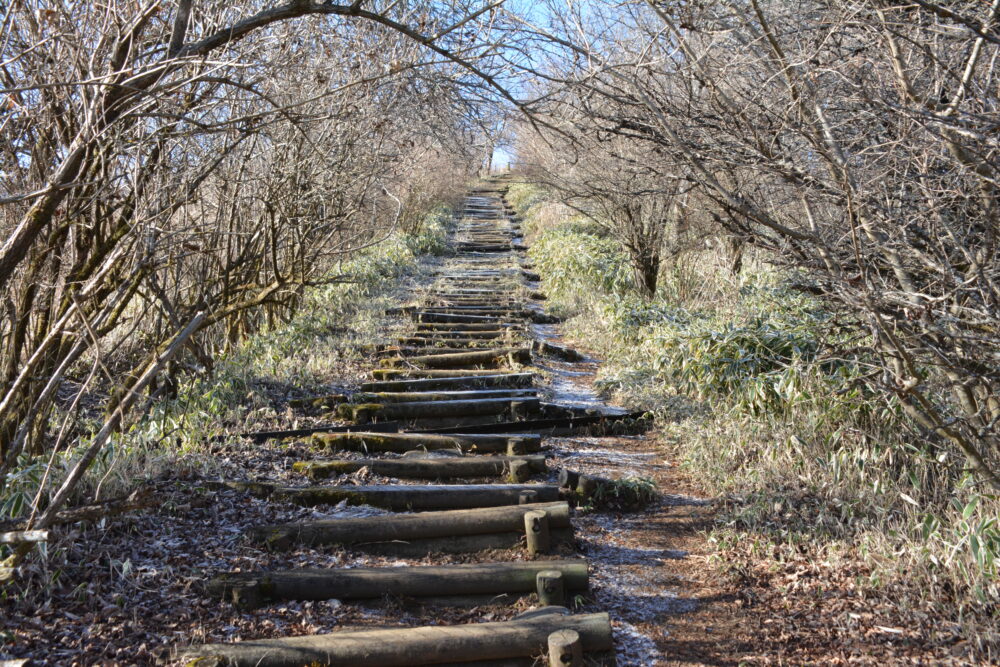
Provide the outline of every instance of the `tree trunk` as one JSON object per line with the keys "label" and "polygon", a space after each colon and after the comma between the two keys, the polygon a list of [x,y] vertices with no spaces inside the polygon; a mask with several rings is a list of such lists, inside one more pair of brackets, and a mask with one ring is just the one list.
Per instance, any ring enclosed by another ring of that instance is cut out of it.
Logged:
{"label": "tree trunk", "polygon": [[740,237],[732,234],[728,239],[729,243],[730,259],[730,271],[734,276],[738,276],[742,272],[745,241]]}
{"label": "tree trunk", "polygon": [[660,264],[660,257],[658,252],[646,252],[642,254],[632,256],[633,270],[633,276],[635,284],[640,293],[646,298],[651,298],[655,295],[658,281]]}

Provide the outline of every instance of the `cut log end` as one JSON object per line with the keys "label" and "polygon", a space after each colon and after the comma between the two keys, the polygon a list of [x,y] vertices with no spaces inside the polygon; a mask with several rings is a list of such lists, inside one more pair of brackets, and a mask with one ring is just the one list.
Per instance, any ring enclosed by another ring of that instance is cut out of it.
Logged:
{"label": "cut log end", "polygon": [[548,638],[549,667],[580,667],[584,666],[583,657],[583,648],[579,633],[568,628],[551,633]]}
{"label": "cut log end", "polygon": [[530,477],[532,472],[531,465],[528,461],[513,459],[509,461],[509,481],[516,484],[526,482]]}
{"label": "cut log end", "polygon": [[533,555],[543,554],[548,552],[551,546],[549,518],[546,510],[532,510],[524,514],[524,520],[527,550],[529,554]]}
{"label": "cut log end", "polygon": [[536,576],[536,590],[540,604],[547,606],[564,606],[566,601],[564,574],[561,571],[553,569],[539,571]]}

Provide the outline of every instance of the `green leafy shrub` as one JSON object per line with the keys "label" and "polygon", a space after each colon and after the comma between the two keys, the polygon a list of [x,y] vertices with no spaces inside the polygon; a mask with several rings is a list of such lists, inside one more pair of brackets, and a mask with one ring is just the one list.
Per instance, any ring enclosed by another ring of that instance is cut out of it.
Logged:
{"label": "green leafy shrub", "polygon": [[617,243],[570,227],[559,227],[542,231],[528,252],[537,270],[543,277],[544,287],[554,305],[561,307],[565,313],[581,309],[583,303],[600,295],[625,294],[632,288],[626,258]]}
{"label": "green leafy shrub", "polygon": [[511,184],[508,189],[505,196],[507,202],[517,210],[525,213],[538,204],[548,200],[548,195],[544,189],[534,184],[525,182]]}
{"label": "green leafy shrub", "polygon": [[814,336],[806,329],[777,326],[765,318],[759,317],[742,324],[700,320],[687,327],[659,326],[652,335],[643,342],[640,353],[648,357],[657,375],[674,383],[679,390],[704,400],[711,396],[723,396],[734,402],[737,409],[748,409],[753,415],[781,409],[782,403],[793,401],[801,388],[796,381],[807,363],[815,358],[818,347]]}
{"label": "green leafy shrub", "polygon": [[[449,209],[441,206],[426,216],[414,235],[397,231],[384,240],[349,257],[332,272],[339,280],[306,291],[298,313],[289,323],[258,332],[215,360],[212,376],[193,376],[180,383],[176,397],[153,402],[147,414],[110,439],[88,471],[73,501],[87,501],[100,490],[102,496],[121,495],[141,479],[154,477],[186,456],[187,464],[206,469],[213,465],[213,457],[200,455],[210,437],[231,432],[237,423],[244,430],[281,420],[273,404],[273,387],[292,387],[309,392],[321,391],[335,372],[344,372],[343,361],[359,354],[360,344],[378,336],[387,325],[386,310],[395,302],[389,294],[401,276],[415,271],[422,255],[447,253],[447,231],[452,218]],[[22,456],[6,478],[0,497],[0,518],[23,516],[30,512],[37,496],[40,510],[47,505],[49,494],[56,489],[89,442],[89,432],[101,427],[96,417],[69,448],[50,457]]]}
{"label": "green leafy shrub", "polygon": [[[870,574],[857,587],[893,598],[905,581],[907,603],[968,624],[995,622],[1000,596],[1000,522],[997,499],[978,487],[960,453],[908,431],[899,404],[873,395],[861,379],[866,373],[865,340],[842,341],[821,303],[788,285],[808,281],[772,268],[748,254],[743,272],[734,277],[715,249],[699,249],[664,268],[656,298],[642,299],[631,290],[624,254],[596,230],[569,214],[558,221],[547,219],[531,252],[544,286],[559,308],[571,315],[564,328],[568,337],[603,359],[596,386],[623,404],[657,414],[662,433],[708,491],[727,499],[712,538],[728,556],[748,548],[793,559],[806,552],[815,559],[861,558]],[[856,350],[843,359],[830,359],[828,343]],[[533,190],[529,217],[546,206]]]}
{"label": "green leafy shrub", "polygon": [[646,507],[657,499],[658,494],[655,482],[650,478],[629,476],[598,485],[595,491],[588,500],[589,506],[595,508],[604,508],[627,511],[635,511]]}

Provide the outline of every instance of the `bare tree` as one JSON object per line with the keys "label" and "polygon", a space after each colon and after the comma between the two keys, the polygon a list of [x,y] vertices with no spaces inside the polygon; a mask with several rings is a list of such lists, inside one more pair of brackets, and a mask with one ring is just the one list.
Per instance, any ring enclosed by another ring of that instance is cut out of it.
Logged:
{"label": "bare tree", "polygon": [[587,119],[580,119],[574,131],[580,133],[571,140],[549,131],[544,141],[526,139],[521,143],[519,156],[524,170],[536,181],[547,185],[558,194],[563,202],[589,219],[623,247],[631,262],[635,287],[640,294],[650,298],[655,294],[662,264],[675,256],[681,246],[686,227],[682,202],[681,184],[659,146],[614,135],[586,131]]}
{"label": "bare tree", "polygon": [[[261,327],[294,314],[304,288],[330,279],[337,258],[380,240],[398,226],[414,227],[430,205],[456,195],[479,156],[459,147],[479,107],[512,98],[494,77],[504,65],[495,55],[507,30],[490,4],[363,2],[342,5],[298,0],[285,3],[198,4],[180,0],[168,10],[161,2],[17,3],[5,8],[0,28],[4,93],[0,115],[0,166],[5,176],[0,194],[0,283],[4,304],[0,342],[0,490],[22,452],[34,455],[64,447],[80,433],[74,426],[48,432],[57,403],[73,423],[85,394],[99,397],[120,426],[137,390],[148,386],[155,395],[172,390],[174,375],[185,370],[210,370],[216,353]],[[433,184],[418,177],[417,164],[437,169]],[[460,92],[475,100],[464,105],[450,102]],[[72,484],[57,496],[61,504],[72,496]],[[186,331],[179,349],[172,348],[180,330]]]}
{"label": "bare tree", "polygon": [[552,25],[525,28],[559,48],[557,57],[533,69],[538,79],[572,91],[574,113],[588,113],[598,130],[658,146],[687,173],[718,223],[734,235],[769,251],[773,261],[808,272],[815,282],[810,288],[867,330],[872,340],[869,381],[897,400],[933,448],[955,444],[985,481],[1000,489],[1000,336],[1000,258],[997,254],[998,111],[997,78],[999,1],[896,5],[873,2],[774,2],[767,0],[712,0],[698,3],[632,2],[612,8],[596,6],[550,15]]}

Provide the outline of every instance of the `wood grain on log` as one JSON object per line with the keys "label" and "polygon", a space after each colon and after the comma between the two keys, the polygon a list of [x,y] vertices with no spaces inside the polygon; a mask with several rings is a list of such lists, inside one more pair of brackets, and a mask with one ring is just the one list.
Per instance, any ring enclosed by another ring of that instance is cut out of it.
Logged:
{"label": "wood grain on log", "polygon": [[493,387],[530,387],[533,382],[533,375],[528,373],[494,373],[480,375],[461,375],[454,377],[447,377],[405,380],[393,380],[365,383],[361,385],[361,391],[378,392],[403,392],[445,389],[467,389]]}
{"label": "wood grain on log", "polygon": [[360,392],[351,396],[351,403],[379,403],[445,401],[455,401],[493,399],[509,399],[532,398],[537,394],[537,390],[531,389],[502,389],[445,390],[441,391],[371,392]]}
{"label": "wood grain on log", "polygon": [[553,605],[563,606],[566,601],[566,583],[562,571],[555,568],[551,569],[547,568],[537,572],[536,579],[536,590],[539,603],[546,606]]}
{"label": "wood grain on log", "polygon": [[501,348],[496,350],[476,351],[451,354],[419,356],[395,359],[391,358],[381,360],[381,364],[386,367],[409,365],[419,368],[428,369],[445,369],[452,368],[498,366],[508,364],[517,364],[526,365],[531,363],[531,351],[526,348]]}
{"label": "wood grain on log", "polygon": [[[548,552],[551,546],[550,530],[552,527],[549,516],[548,511],[544,509],[539,509],[524,513],[524,518],[526,541],[528,553],[534,556]],[[521,505],[521,507],[528,507],[528,505]]]}
{"label": "wood grain on log", "polygon": [[562,629],[551,634],[548,639],[549,667],[583,667],[583,649],[581,639],[577,631],[569,629]]}
{"label": "wood grain on log", "polygon": [[508,453],[509,443],[513,440],[521,443],[521,451],[517,454],[524,454],[539,451],[541,444],[541,436],[534,434],[480,434],[458,433],[445,435],[405,433],[394,433],[390,434],[363,432],[333,434],[316,434],[311,439],[311,443],[315,446],[333,451],[342,450],[370,452],[386,452],[401,453],[417,448],[430,450],[453,449],[467,452],[488,453]]}
{"label": "wood grain on log", "polygon": [[351,544],[415,540],[459,536],[507,533],[524,534],[524,515],[529,511],[545,510],[551,528],[570,528],[569,505],[565,502],[556,502],[434,512],[426,512],[375,517],[320,520],[261,527],[253,531],[254,537],[276,547],[288,546],[294,543],[315,544]]}
{"label": "wood grain on log", "polygon": [[484,376],[492,376],[501,373],[496,369],[445,369],[387,368],[379,368],[371,371],[373,377],[379,380],[387,380],[409,378],[419,379],[428,378],[446,378],[465,377],[477,375]]}
{"label": "wood grain on log", "polygon": [[306,474],[312,479],[324,479],[343,474],[349,474],[365,468],[378,475],[400,478],[434,479],[494,477],[510,473],[517,483],[523,482],[532,472],[545,472],[545,457],[541,455],[520,457],[494,456],[481,456],[429,459],[364,459],[296,462],[292,469]]}
{"label": "wood grain on log", "polygon": [[529,411],[537,411],[540,405],[539,399],[529,397],[515,398],[494,398],[467,400],[440,400],[380,403],[345,403],[337,406],[337,416],[344,419],[352,419],[360,424],[376,418],[390,420],[404,420],[455,417],[488,416],[510,414],[515,403]]}
{"label": "wood grain on log", "polygon": [[[612,648],[612,633],[609,616],[604,613],[565,616],[557,614],[513,621],[396,629],[358,630],[289,638],[261,640],[245,640],[239,643],[206,645],[181,650],[174,657],[191,665],[196,660],[199,667],[211,664],[233,667],[298,667],[311,664],[336,665],[358,667],[414,667],[422,665],[437,665],[476,660],[492,660],[535,656],[546,648],[549,635],[559,630],[569,629],[578,632],[585,651],[604,651]],[[216,658],[216,662],[207,662],[205,658]]]}
{"label": "wood grain on log", "polygon": [[382,598],[387,595],[407,597],[474,596],[491,594],[536,592],[539,572],[559,572],[565,589],[576,592],[588,590],[589,574],[587,561],[583,559],[560,560],[436,566],[327,569],[307,569],[230,573],[214,577],[206,586],[212,595],[232,599],[235,592],[254,589],[261,602],[284,600],[361,600]]}
{"label": "wood grain on log", "polygon": [[553,502],[559,500],[560,492],[558,486],[539,484],[528,485],[516,484],[399,485],[287,487],[261,482],[248,482],[235,481],[226,482],[226,486],[246,491],[259,496],[304,506],[333,505],[346,501],[350,505],[366,505],[397,511],[426,511],[518,505],[520,492],[528,490],[535,491],[540,502]]}

